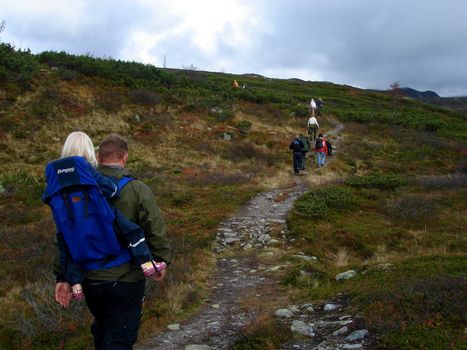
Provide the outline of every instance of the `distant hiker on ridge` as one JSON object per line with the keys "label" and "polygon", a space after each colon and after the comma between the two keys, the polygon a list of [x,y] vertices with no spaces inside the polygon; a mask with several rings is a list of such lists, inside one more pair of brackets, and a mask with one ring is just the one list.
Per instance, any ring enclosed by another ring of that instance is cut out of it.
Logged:
{"label": "distant hiker on ridge", "polygon": [[319,134],[318,139],[316,139],[315,148],[315,150],[317,154],[317,158],[318,168],[323,167],[325,167],[324,166],[326,162],[326,150],[327,152],[325,140],[323,138],[323,134]]}
{"label": "distant hiker on ridge", "polygon": [[316,139],[316,135],[319,128],[319,125],[317,119],[313,116],[311,116],[308,121],[307,123],[308,129],[308,135],[310,139],[310,141],[315,141]]}
{"label": "distant hiker on ridge", "polygon": [[302,154],[302,150],[304,146],[303,142],[300,139],[298,135],[291,143],[289,146],[289,149],[292,150],[293,158],[293,170],[295,175],[298,175],[301,167]]}
{"label": "distant hiker on ridge", "polygon": [[320,116],[321,116],[321,109],[323,108],[324,104],[324,103],[321,97],[320,96],[317,102],[316,101],[317,111],[317,115]]}
{"label": "distant hiker on ridge", "polygon": [[309,105],[310,105],[310,109],[313,117],[314,115],[315,117],[315,112],[317,107],[316,103],[313,98],[312,98]]}
{"label": "distant hiker on ridge", "polygon": [[300,141],[301,140],[304,145],[302,149],[301,150],[301,155],[302,155],[301,159],[301,163],[300,170],[305,170],[306,159],[306,155],[310,150],[311,146],[308,138],[306,137],[302,134],[300,134],[299,137]]}
{"label": "distant hiker on ridge", "polygon": [[332,152],[333,148],[332,144],[329,137],[329,139],[328,139],[325,134],[324,136],[326,139],[325,144],[326,142],[327,150],[327,156],[331,157],[332,156]]}

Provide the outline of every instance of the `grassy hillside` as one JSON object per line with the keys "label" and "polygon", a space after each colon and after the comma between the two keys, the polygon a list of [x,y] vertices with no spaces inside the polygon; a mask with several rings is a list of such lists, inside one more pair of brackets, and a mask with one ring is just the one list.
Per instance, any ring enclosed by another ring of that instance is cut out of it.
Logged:
{"label": "grassy hillside", "polygon": [[[39,200],[44,184],[43,170],[47,162],[58,157],[62,143],[70,131],[83,130],[98,144],[108,133],[117,132],[128,138],[130,145],[129,169],[152,188],[165,216],[176,257],[163,284],[150,283],[141,336],[145,337],[172,321],[193,312],[205,297],[214,259],[210,248],[219,222],[258,191],[291,184],[290,156],[287,146],[294,135],[305,130],[310,97],[323,97],[325,115],[320,120],[324,130],[330,130],[329,118],[336,118],[346,124],[346,132],[340,146],[338,158],[319,174],[314,173],[306,179],[313,185],[335,179],[319,192],[312,191],[298,202],[289,219],[290,230],[304,244],[295,248],[320,256],[319,266],[302,266],[295,261],[294,269],[284,281],[293,298],[321,298],[339,291],[349,292],[371,325],[383,335],[382,344],[401,348],[399,335],[409,331],[416,335],[407,348],[415,349],[427,339],[424,332],[433,328],[459,347],[464,326],[465,305],[451,300],[465,300],[465,266],[461,262],[465,255],[465,241],[463,237],[465,202],[465,142],[467,138],[465,119],[461,114],[410,100],[395,100],[386,95],[329,83],[283,80],[205,72],[159,69],[149,65],[51,52],[34,55],[0,43],[0,277],[1,347],[9,349],[24,348],[82,348],[82,341],[91,344],[88,332],[90,317],[84,305],[75,304],[70,312],[62,312],[53,302],[52,249],[54,227],[49,211]],[[403,330],[395,326],[408,315],[394,313],[394,320],[380,317],[400,305],[414,305],[411,291],[420,287],[427,293],[415,294],[430,304],[442,305],[428,312],[415,308]],[[332,281],[333,274],[351,267],[367,272],[364,277],[340,285]],[[377,264],[392,263],[391,268],[383,278]],[[302,268],[316,273],[315,277],[300,278]],[[245,89],[232,89],[233,78],[246,85]],[[326,199],[316,214],[316,195]],[[436,280],[446,288],[437,288]],[[430,342],[425,348],[436,349]]]}

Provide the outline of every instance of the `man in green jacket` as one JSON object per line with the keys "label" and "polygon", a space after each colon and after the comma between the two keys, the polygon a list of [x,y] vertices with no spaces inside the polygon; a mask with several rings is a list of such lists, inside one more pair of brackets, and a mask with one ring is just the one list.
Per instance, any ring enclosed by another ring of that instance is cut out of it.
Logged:
{"label": "man in green jacket", "polygon": [[306,160],[306,152],[307,154],[310,150],[311,145],[310,144],[308,137],[305,137],[302,133],[301,135],[300,133],[299,138],[303,143],[304,147],[302,147],[301,152],[301,163],[300,170],[305,170]]}
{"label": "man in green jacket", "polygon": [[[136,266],[130,261],[119,266],[107,269],[86,271],[86,279],[83,287],[87,306],[95,318],[91,330],[96,350],[110,350],[131,349],[137,338],[142,309],[142,303],[144,298],[145,278],[140,266]],[[155,260],[170,263],[171,259],[171,252],[166,233],[165,223],[150,187],[137,180],[128,183],[122,190],[119,197],[114,203],[124,216],[142,227],[145,234],[145,240]],[[128,145],[125,139],[118,135],[112,134],[102,141],[99,147],[98,158],[99,163],[98,170],[105,176],[112,176],[119,179],[125,176],[130,176],[129,172],[124,168],[128,159]],[[56,248],[55,271],[57,276],[56,299],[62,306],[67,307],[70,300],[70,285],[61,279],[62,274],[59,262],[59,252]],[[159,281],[164,278],[165,269],[154,275],[153,279]]]}

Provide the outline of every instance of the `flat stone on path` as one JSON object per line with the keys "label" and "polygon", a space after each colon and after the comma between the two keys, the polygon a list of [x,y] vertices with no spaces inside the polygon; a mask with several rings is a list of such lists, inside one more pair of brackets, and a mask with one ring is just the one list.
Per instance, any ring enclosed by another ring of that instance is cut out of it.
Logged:
{"label": "flat stone on path", "polygon": [[280,309],[276,311],[275,314],[276,317],[285,318],[289,318],[294,316],[294,313],[288,309]]}
{"label": "flat stone on path", "polygon": [[168,329],[172,331],[176,331],[180,330],[180,324],[171,324],[167,326]]}
{"label": "flat stone on path", "polygon": [[344,334],[348,332],[348,327],[346,326],[344,326],[338,330],[332,333],[334,334],[331,335],[338,336]]}
{"label": "flat stone on path", "polygon": [[360,349],[364,346],[361,344],[344,344],[343,346],[342,344],[342,349]]}
{"label": "flat stone on path", "polygon": [[316,336],[315,335],[315,334],[312,327],[304,322],[299,320],[294,320],[292,323],[291,327],[291,331],[294,332],[304,335],[312,337]]}
{"label": "flat stone on path", "polygon": [[357,330],[353,332],[347,337],[345,339],[350,341],[359,340],[357,339],[362,339],[366,336],[367,336],[369,332],[365,329],[360,329],[362,330]]}
{"label": "flat stone on path", "polygon": [[338,305],[334,304],[329,304],[331,303],[327,304],[326,304],[323,309],[325,311],[330,311],[334,310],[338,308]]}
{"label": "flat stone on path", "polygon": [[268,269],[268,271],[273,272],[275,272],[281,269],[283,267],[280,265],[276,266],[275,266]]}
{"label": "flat stone on path", "polygon": [[237,238],[231,237],[229,237],[225,239],[225,243],[228,244],[232,244],[239,241],[239,239]]}
{"label": "flat stone on path", "polygon": [[206,345],[193,344],[189,344],[184,347],[184,350],[209,350],[211,349],[210,346]]}

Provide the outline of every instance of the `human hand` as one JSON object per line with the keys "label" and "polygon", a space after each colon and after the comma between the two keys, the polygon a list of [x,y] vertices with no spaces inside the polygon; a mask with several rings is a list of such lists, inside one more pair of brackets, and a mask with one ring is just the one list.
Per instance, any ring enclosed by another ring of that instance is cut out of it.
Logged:
{"label": "human hand", "polygon": [[166,271],[164,268],[163,270],[157,271],[156,272],[156,273],[151,276],[152,279],[156,281],[160,281],[164,278]]}
{"label": "human hand", "polygon": [[62,307],[67,308],[68,308],[72,296],[71,291],[71,287],[69,283],[67,282],[58,282],[55,287],[55,299]]}

